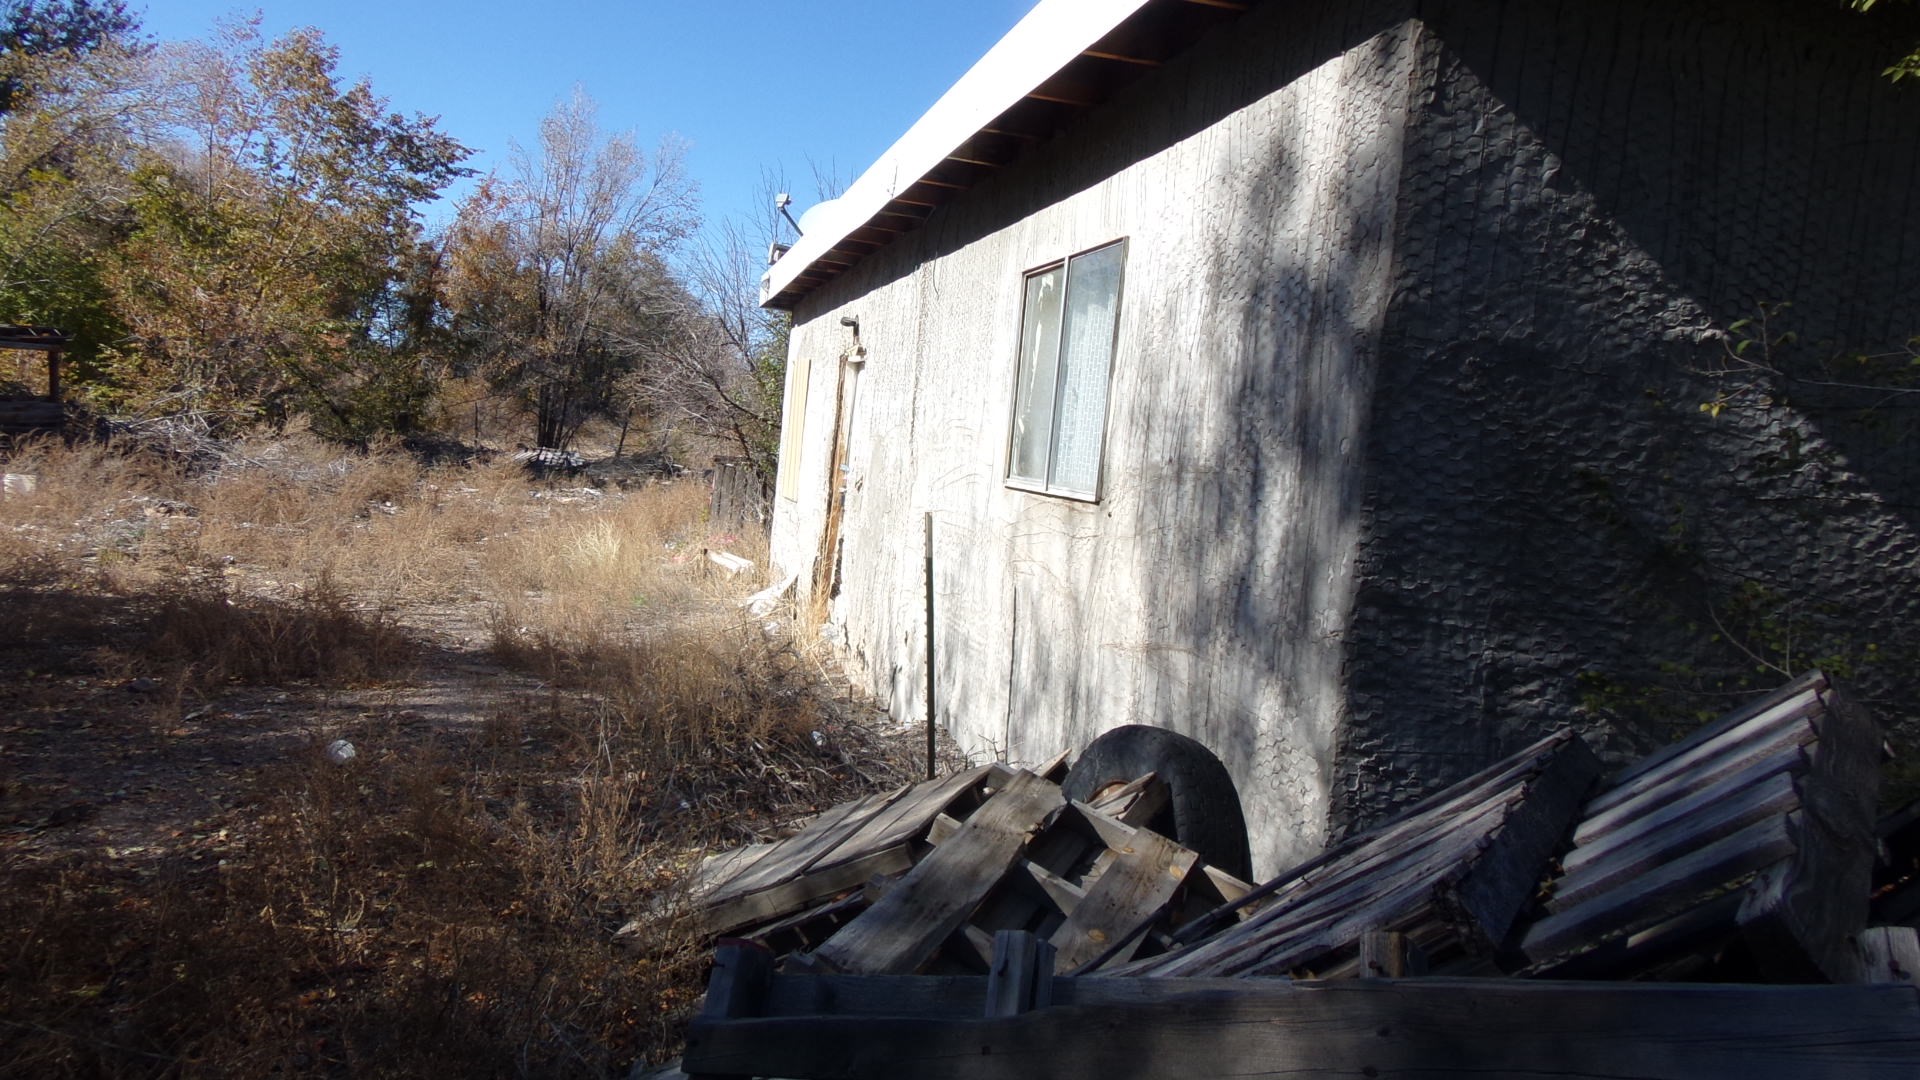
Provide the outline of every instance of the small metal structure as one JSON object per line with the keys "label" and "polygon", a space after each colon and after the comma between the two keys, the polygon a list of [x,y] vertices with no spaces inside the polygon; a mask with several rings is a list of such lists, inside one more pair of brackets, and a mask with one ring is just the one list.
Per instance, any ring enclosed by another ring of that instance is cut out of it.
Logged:
{"label": "small metal structure", "polygon": [[59,431],[64,427],[64,407],[61,401],[61,355],[71,345],[72,335],[59,329],[42,326],[0,324],[0,349],[45,353],[45,394],[37,394],[24,378],[28,374],[23,357],[16,366],[21,379],[0,381],[0,438]]}

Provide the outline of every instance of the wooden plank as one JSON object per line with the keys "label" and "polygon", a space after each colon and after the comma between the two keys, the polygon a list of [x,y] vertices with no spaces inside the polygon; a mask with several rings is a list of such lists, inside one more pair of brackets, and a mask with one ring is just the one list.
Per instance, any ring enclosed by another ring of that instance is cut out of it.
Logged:
{"label": "wooden plank", "polygon": [[903,788],[888,793],[872,795],[833,807],[822,813],[802,831],[780,843],[775,850],[766,853],[743,873],[718,887],[705,903],[715,906],[737,897],[793,879],[834,848],[850,832],[907,790]]}
{"label": "wooden plank", "polygon": [[1150,772],[1130,781],[1109,793],[1084,804],[1090,809],[1130,825],[1143,825],[1163,808],[1170,798],[1170,788],[1154,774]]}
{"label": "wooden plank", "polygon": [[1920,986],[1920,931],[1912,927],[1871,927],[1861,931],[1855,938],[1858,964],[1849,981],[1864,983],[1882,983]]}
{"label": "wooden plank", "polygon": [[1463,811],[1484,806],[1534,772],[1567,741],[1577,737],[1571,729],[1562,728],[1509,757],[1417,803],[1397,819],[1335,845],[1318,856],[1262,884],[1210,914],[1183,927],[1174,940],[1186,945],[1232,925],[1242,911],[1257,905],[1267,908],[1330,874],[1362,865],[1354,860],[1390,857],[1391,849],[1402,845],[1411,846],[1456,827]]}
{"label": "wooden plank", "polygon": [[1028,859],[1020,859],[1017,864],[1018,869],[1034,882],[1055,906],[1065,913],[1071,913],[1086,895],[1086,890]]}
{"label": "wooden plank", "polygon": [[906,841],[919,839],[926,834],[936,816],[946,812],[961,795],[987,779],[991,772],[991,766],[982,766],[915,785],[884,809],[871,817],[832,851],[818,859],[809,872],[828,867],[839,861],[859,858],[874,850],[889,848]]}
{"label": "wooden plank", "polygon": [[1206,974],[1246,977],[1288,975],[1318,967],[1332,955],[1356,952],[1360,937],[1369,931],[1400,929],[1421,923],[1441,923],[1442,909],[1435,906],[1444,886],[1425,877],[1409,875],[1363,906],[1323,910],[1312,922],[1292,927],[1264,950],[1232,956],[1224,963],[1217,963]]}
{"label": "wooden plank", "polygon": [[1476,847],[1464,872],[1450,876],[1448,907],[1459,913],[1454,922],[1462,935],[1462,942],[1471,952],[1490,954],[1506,937],[1519,914],[1533,899],[1540,883],[1547,875],[1550,859],[1572,827],[1592,785],[1601,773],[1601,764],[1585,741],[1577,736],[1566,742],[1526,784],[1523,797]]}
{"label": "wooden plank", "polygon": [[1624,799],[1597,813],[1594,809],[1598,797],[1583,810],[1584,818],[1573,834],[1576,843],[1585,844],[1614,829],[1622,827],[1699,789],[1779,761],[1791,765],[1797,761],[1796,751],[1813,743],[1819,733],[1809,717],[1798,717],[1795,723],[1781,726],[1766,736],[1744,744],[1726,744],[1716,756],[1685,773],[1661,783],[1649,783]]}
{"label": "wooden plank", "polygon": [[1652,756],[1656,761],[1639,763],[1610,778],[1604,791],[1598,794],[1586,810],[1589,816],[1604,812],[1649,788],[1659,786],[1729,754],[1742,753],[1747,745],[1769,740],[1783,729],[1795,727],[1820,708],[1820,699],[1816,689],[1807,688],[1729,727],[1724,720],[1711,726],[1717,731],[1712,738],[1696,741],[1694,737],[1682,741],[1683,751],[1669,755],[1664,752]]}
{"label": "wooden plank", "polygon": [[871,852],[822,870],[810,871],[786,882],[710,905],[702,913],[702,924],[709,935],[725,934],[794,912],[809,904],[861,886],[875,876],[901,873],[914,865],[910,846],[903,843],[892,848]]}
{"label": "wooden plank", "polygon": [[959,831],[962,824],[960,820],[946,813],[942,813],[935,816],[929,827],[927,841],[930,845],[937,846],[943,843]]}
{"label": "wooden plank", "polygon": [[970,950],[983,967],[991,968],[993,953],[993,936],[972,923],[961,926],[960,932],[956,936],[966,949]]}
{"label": "wooden plank", "polygon": [[1796,815],[1769,818],[1630,882],[1632,887],[1593,897],[1584,903],[1546,917],[1528,927],[1520,947],[1530,961],[1543,962],[1597,942],[1606,935],[1638,929],[1675,912],[1718,887],[1731,884],[1793,854],[1798,826]]}
{"label": "wooden plank", "polygon": [[1409,843],[1377,846],[1357,852],[1350,859],[1327,866],[1320,873],[1302,880],[1292,889],[1278,894],[1256,915],[1241,925],[1243,934],[1297,920],[1320,908],[1347,906],[1383,889],[1386,883],[1411,873],[1430,876],[1439,874],[1466,858],[1474,844],[1508,815],[1519,798],[1518,791],[1510,791],[1464,811],[1448,826],[1425,830]]}
{"label": "wooden plank", "polygon": [[1068,1080],[1161,1076],[1332,1077],[1553,1077],[1563,1080],[1892,1080],[1920,1074],[1920,991],[1904,986],[1732,986],[1705,984],[1588,984],[1476,979],[1353,980],[1310,983],[1084,979],[1055,981],[1056,1006],[1002,1018],[938,1020],[844,1014],[723,1020],[699,1018],[690,1026],[684,1064],[690,1073],[848,1080],[910,1076],[932,1080],[1044,1076]]}
{"label": "wooden plank", "polygon": [[1597,832],[1570,852],[1563,862],[1564,873],[1572,875],[1588,864],[1620,847],[1640,843],[1653,834],[1686,824],[1730,799],[1737,799],[1744,792],[1780,775],[1804,772],[1809,763],[1803,748],[1796,747],[1791,752],[1773,756],[1628,821],[1624,821],[1614,828]]}
{"label": "wooden plank", "polygon": [[1061,751],[1046,762],[1030,770],[1045,779],[1057,784],[1062,783],[1068,770],[1072,755],[1071,748]]}
{"label": "wooden plank", "polygon": [[1685,908],[1643,929],[1624,935],[1613,935],[1585,951],[1524,969],[1519,973],[1531,978],[1562,979],[1598,979],[1637,978],[1681,956],[1712,954],[1738,932],[1734,920],[1742,896],[1737,892],[1731,892]]}
{"label": "wooden plank", "polygon": [[1513,794],[1477,807],[1453,829],[1420,846],[1387,850],[1382,859],[1368,859],[1358,871],[1338,865],[1329,867],[1323,888],[1313,883],[1275,901],[1245,921],[1173,955],[1150,973],[1165,975],[1216,974],[1253,965],[1274,952],[1294,955],[1289,942],[1347,919],[1357,911],[1365,916],[1357,925],[1359,930],[1380,928],[1381,921],[1404,913],[1408,903],[1422,903],[1443,883],[1449,870],[1456,870],[1482,837],[1509,813]]}
{"label": "wooden plank", "polygon": [[1025,931],[1004,930],[996,933],[987,983],[984,1015],[988,1017],[1014,1016],[1051,1005],[1056,952],[1050,944]]}
{"label": "wooden plank", "polygon": [[1316,895],[1287,910],[1283,919],[1271,920],[1247,932],[1231,932],[1165,957],[1154,957],[1136,965],[1109,970],[1116,974],[1193,977],[1240,977],[1271,974],[1288,975],[1331,952],[1355,949],[1359,936],[1370,931],[1396,928],[1431,910],[1446,882],[1435,869],[1446,861],[1408,863],[1389,877],[1382,877],[1371,891],[1324,896]]}
{"label": "wooden plank", "polygon": [[1015,772],[1007,784],[968,818],[954,836],[934,849],[874,905],[861,914],[813,954],[815,960],[829,969],[852,973],[908,973],[918,968],[961,923],[1021,856],[1030,838],[1066,805],[1058,787],[1030,773]]}
{"label": "wooden plank", "polygon": [[1143,923],[1158,916],[1200,858],[1198,854],[1145,829],[1136,829],[1122,846],[1109,846],[1116,856],[1051,938],[1062,970],[1071,970],[1107,952],[1111,945],[1130,939],[1107,959],[1124,963],[1137,950],[1140,936],[1129,934]]}
{"label": "wooden plank", "polygon": [[1793,775],[1781,772],[1760,784],[1729,795],[1718,804],[1704,809],[1693,819],[1676,822],[1673,827],[1648,834],[1638,841],[1613,848],[1600,857],[1586,862],[1555,883],[1546,907],[1551,911],[1565,910],[1599,894],[1630,884],[1646,874],[1768,818],[1779,817],[1799,807],[1800,797]]}
{"label": "wooden plank", "polygon": [[1816,669],[1802,674],[1788,683],[1745,704],[1711,721],[1680,739],[1660,748],[1615,772],[1606,781],[1608,788],[1616,788],[1664,766],[1669,762],[1723,736],[1764,713],[1770,713],[1787,703],[1802,698],[1805,693],[1826,688],[1827,680],[1823,673]]}
{"label": "wooden plank", "polygon": [[[828,900],[772,923],[754,928],[749,939],[764,945],[778,955],[791,951],[811,947],[826,939],[840,925],[849,920],[868,904],[862,893],[851,893],[845,896]],[[782,938],[793,939],[783,944]]]}
{"label": "wooden plank", "polygon": [[[1049,937],[1064,921],[1064,913],[1078,904],[1077,897],[1066,903],[1038,888],[1005,888],[996,890],[974,913],[973,921],[985,930],[1030,929]],[[1103,843],[1078,804],[1070,804],[1065,812],[1055,818],[1029,845],[1024,861],[1058,877],[1078,871],[1091,850],[1104,851]],[[1080,897],[1095,878],[1090,872],[1075,882]]]}
{"label": "wooden plank", "polygon": [[1830,688],[1822,694],[1821,738],[1811,752],[1811,768],[1799,781],[1805,837],[1787,863],[1769,868],[1747,895],[1736,918],[1762,972],[1775,981],[1849,978],[1857,960],[1852,938],[1865,927],[1877,844],[1874,825],[1880,775],[1881,732],[1872,718],[1838,691]]}
{"label": "wooden plank", "polygon": [[765,855],[778,848],[780,841],[771,841],[743,846],[705,856],[693,876],[692,889],[696,895],[710,892],[742,873]]}
{"label": "wooden plank", "polygon": [[1209,885],[1222,902],[1231,903],[1240,899],[1253,890],[1253,885],[1207,863],[1202,869]]}

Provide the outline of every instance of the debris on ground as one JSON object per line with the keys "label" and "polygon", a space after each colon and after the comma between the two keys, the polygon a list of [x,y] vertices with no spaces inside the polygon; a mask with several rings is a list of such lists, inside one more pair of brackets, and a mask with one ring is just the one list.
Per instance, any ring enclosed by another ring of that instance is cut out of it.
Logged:
{"label": "debris on ground", "polygon": [[1911,926],[1868,927],[1870,891],[1883,910],[1915,886],[1912,874],[1877,885],[1876,851],[1913,848],[1914,812],[1892,845],[1874,823],[1881,745],[1877,724],[1820,672],[1813,672],[1609,777],[1579,735],[1564,729],[1256,888],[1208,866],[1198,854],[1145,828],[1166,796],[1153,775],[1093,805],[1063,797],[1061,762],[1034,772],[996,764],[830,808],[792,838],[713,856],[700,872],[706,932],[721,943],[704,1010],[689,1030],[684,1068],[695,1075],[817,1077],[1215,1074],[1310,1069],[1342,1074],[1462,1072],[1685,1077],[1911,1076],[1920,1064],[1920,936]]}

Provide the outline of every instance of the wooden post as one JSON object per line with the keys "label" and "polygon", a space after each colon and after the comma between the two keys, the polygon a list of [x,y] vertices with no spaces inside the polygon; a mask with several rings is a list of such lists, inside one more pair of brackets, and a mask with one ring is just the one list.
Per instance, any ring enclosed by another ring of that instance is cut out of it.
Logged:
{"label": "wooden post", "polygon": [[758,1015],[773,974],[773,954],[765,946],[742,939],[723,939],[716,952],[714,969],[709,981],[703,1016],[716,1019],[734,1019]]}
{"label": "wooden post", "polygon": [[1425,974],[1427,965],[1424,952],[1414,945],[1405,933],[1385,931],[1363,933],[1360,939],[1360,978],[1405,978]]}
{"label": "wooden post", "polygon": [[932,512],[924,514],[924,547],[926,666],[925,692],[926,700],[926,775],[929,780],[936,776],[935,645],[933,523]]}
{"label": "wooden post", "polygon": [[987,980],[985,1016],[989,1018],[1016,1016],[1051,1004],[1051,991],[1056,955],[1055,947],[1025,930],[1000,930],[995,933],[992,960]]}
{"label": "wooden post", "polygon": [[[774,959],[772,952],[764,946],[742,939],[723,939],[716,951],[714,970],[709,980],[705,1003],[698,1019],[718,1022],[754,1017],[762,1014],[772,982]],[[686,1074],[690,1080],[711,1080],[717,1075],[690,1069]],[[690,1034],[687,1045],[688,1055],[696,1054],[700,1046],[698,1035]]]}
{"label": "wooden post", "polygon": [[61,351],[58,349],[48,350],[47,357],[48,379],[48,399],[56,402],[60,400],[61,394],[61,382],[60,371]]}

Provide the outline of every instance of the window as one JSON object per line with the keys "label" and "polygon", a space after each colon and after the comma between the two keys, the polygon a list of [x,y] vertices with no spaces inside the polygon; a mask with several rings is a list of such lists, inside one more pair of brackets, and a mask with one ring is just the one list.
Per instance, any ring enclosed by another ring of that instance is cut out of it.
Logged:
{"label": "window", "polygon": [[1098,498],[1109,379],[1117,327],[1126,244],[1120,241],[1089,251],[1026,275],[1020,348],[1009,444],[1008,482],[1015,486],[1082,499]]}
{"label": "window", "polygon": [[798,499],[801,458],[804,447],[804,425],[810,375],[810,363],[807,357],[790,355],[781,420],[781,440],[777,470],[777,492],[780,498],[788,500]]}

